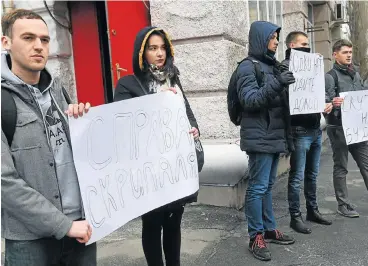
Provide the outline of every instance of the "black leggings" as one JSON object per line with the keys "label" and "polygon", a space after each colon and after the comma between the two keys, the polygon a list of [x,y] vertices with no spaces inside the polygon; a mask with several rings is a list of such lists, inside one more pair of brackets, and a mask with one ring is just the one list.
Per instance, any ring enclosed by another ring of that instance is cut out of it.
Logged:
{"label": "black leggings", "polygon": [[181,221],[184,210],[184,206],[179,206],[175,208],[170,208],[164,207],[157,209],[147,213],[142,216],[143,227],[142,232],[142,243],[144,252],[148,266],[164,266],[162,255],[161,238],[161,229],[163,229],[163,248],[165,256],[166,266],[180,266],[181,232]]}

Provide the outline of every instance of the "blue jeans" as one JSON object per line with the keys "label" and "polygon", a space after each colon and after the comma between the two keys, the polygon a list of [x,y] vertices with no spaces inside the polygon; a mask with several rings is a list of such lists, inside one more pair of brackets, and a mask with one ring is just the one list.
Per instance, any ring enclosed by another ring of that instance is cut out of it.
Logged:
{"label": "blue jeans", "polygon": [[5,240],[5,266],[48,266],[55,265],[59,266],[63,265],[78,266],[93,266],[97,265],[96,252],[96,242],[87,246],[80,243],[75,239],[67,237],[60,240],[53,238],[46,238],[34,240]]}
{"label": "blue jeans", "polygon": [[316,188],[317,178],[319,171],[320,158],[322,142],[322,133],[320,129],[306,129],[302,127],[295,127],[293,130],[293,134],[295,150],[291,155],[290,160],[290,168],[288,184],[288,198],[290,215],[294,216],[300,214],[300,189],[301,183],[304,178],[304,194],[305,196],[307,209],[318,209],[316,198]]}
{"label": "blue jeans", "polygon": [[249,153],[249,179],[246,197],[246,205],[245,212],[248,222],[248,232],[251,238],[255,236],[259,232],[271,231],[276,229],[276,223],[272,208],[272,188],[276,178],[279,159],[279,154]]}

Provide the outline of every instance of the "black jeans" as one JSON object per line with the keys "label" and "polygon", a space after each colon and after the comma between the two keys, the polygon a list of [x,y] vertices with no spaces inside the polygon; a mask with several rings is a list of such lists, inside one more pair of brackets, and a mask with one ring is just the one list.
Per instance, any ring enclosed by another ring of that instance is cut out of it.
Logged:
{"label": "black jeans", "polygon": [[96,258],[96,243],[86,246],[80,243],[74,238],[65,237],[60,240],[53,238],[46,238],[34,240],[5,240],[5,266],[57,266],[65,265],[72,266],[93,266],[97,265]]}
{"label": "black jeans", "polygon": [[[143,227],[142,232],[142,243],[144,252],[148,266],[164,266],[162,255],[162,245],[165,256],[166,266],[180,266],[181,232],[181,221],[184,210],[184,206],[178,206],[174,208],[168,208],[165,206],[147,213],[142,216]],[[161,243],[161,229],[163,232],[163,246]]]}

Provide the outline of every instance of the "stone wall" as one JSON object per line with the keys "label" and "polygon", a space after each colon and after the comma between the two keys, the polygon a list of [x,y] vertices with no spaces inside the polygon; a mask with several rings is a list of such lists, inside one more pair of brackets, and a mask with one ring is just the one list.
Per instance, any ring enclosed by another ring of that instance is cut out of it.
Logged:
{"label": "stone wall", "polygon": [[333,12],[332,6],[335,4],[331,2],[324,3],[326,4],[318,5],[314,6],[314,11],[315,27],[320,27],[324,30],[315,32],[315,44],[316,50],[324,56],[324,63],[326,72],[330,70],[332,66],[332,51],[331,53],[332,45],[332,34],[330,33],[335,30],[330,28],[331,24],[332,10]]}
{"label": "stone wall", "polygon": [[248,39],[248,7],[247,2],[239,1],[177,1],[151,1],[151,11],[152,25],[161,27],[169,32],[175,48],[175,61],[181,73],[181,81],[197,118],[202,132],[202,139],[233,139],[239,137],[239,131],[228,119],[226,97],[228,83],[231,75],[236,66],[236,62],[247,56],[246,46]]}
{"label": "stone wall", "polygon": [[290,32],[295,31],[305,31],[305,20],[308,16],[308,5],[306,1],[283,1],[283,28],[282,28],[284,35],[284,39]]}
{"label": "stone wall", "polygon": [[[181,80],[198,121],[202,132],[202,139],[222,141],[239,138],[239,129],[233,126],[229,120],[227,112],[226,93],[229,80],[237,62],[247,55],[248,32],[249,30],[248,1],[200,1],[152,0],[150,4],[152,25],[161,27],[169,32],[173,42],[175,51],[175,61],[181,72]],[[305,31],[305,21],[308,16],[308,1],[283,1],[283,27],[284,39],[289,32],[296,30]],[[327,64],[326,68],[329,68],[331,60],[329,50],[330,33],[328,26],[322,23],[320,18],[330,16],[327,3],[315,7],[316,24],[325,27],[323,32],[315,32],[316,50],[325,56]]]}

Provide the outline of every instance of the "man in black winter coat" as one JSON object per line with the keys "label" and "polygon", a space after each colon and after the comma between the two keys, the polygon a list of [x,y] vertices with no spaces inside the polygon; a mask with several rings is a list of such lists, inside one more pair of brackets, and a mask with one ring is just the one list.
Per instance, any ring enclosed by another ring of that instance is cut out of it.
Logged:
{"label": "man in black winter coat", "polygon": [[[250,237],[249,249],[256,258],[262,260],[270,260],[271,256],[264,239],[279,244],[294,244],[294,239],[282,233],[276,229],[276,224],[272,208],[272,189],[277,173],[279,154],[287,150],[287,144],[286,133],[287,123],[285,118],[288,111],[284,96],[286,86],[295,82],[293,74],[288,70],[281,73],[276,66],[275,54],[278,44],[279,33],[281,28],[271,23],[263,21],[257,21],[251,24],[249,35],[249,60],[244,60],[239,66],[237,72],[237,89],[240,102],[243,108],[241,124],[241,149],[249,154],[249,179],[246,200],[246,215],[248,222],[248,230]],[[258,85],[254,65],[257,60],[264,75],[264,81],[262,86]]]}
{"label": "man in black winter coat", "polygon": [[[317,178],[319,170],[321,149],[322,145],[322,132],[320,128],[321,113],[314,113],[312,114],[291,115],[290,119],[291,129],[293,140],[294,150],[291,154],[290,161],[290,168],[288,184],[288,194],[289,210],[291,218],[290,227],[299,233],[310,234],[311,230],[304,222],[300,210],[300,189],[301,183],[304,179],[304,193],[306,201],[307,211],[307,220],[330,226],[331,222],[322,217],[318,210],[316,195],[316,190]],[[286,39],[286,44],[288,48],[286,51],[286,58],[282,63],[282,69],[289,69],[291,49],[309,53],[310,51],[308,36],[305,32],[294,31],[289,33]],[[329,111],[330,105],[328,103],[326,111]],[[318,88],[323,90],[323,87]]]}

